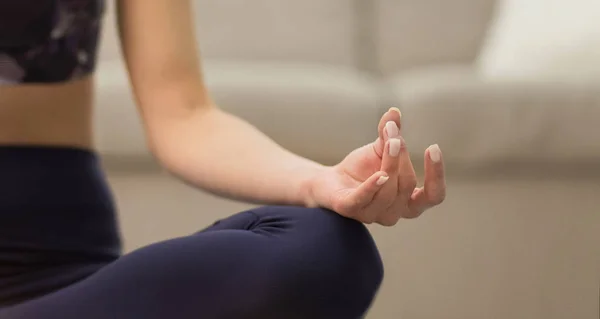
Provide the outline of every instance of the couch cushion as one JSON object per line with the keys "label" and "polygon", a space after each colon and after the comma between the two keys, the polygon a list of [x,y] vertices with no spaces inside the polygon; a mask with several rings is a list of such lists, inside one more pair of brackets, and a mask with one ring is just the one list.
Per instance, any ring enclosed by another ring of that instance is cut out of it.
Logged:
{"label": "couch cushion", "polygon": [[381,72],[388,75],[397,72],[426,64],[454,62],[465,62],[473,60],[476,56],[487,29],[488,24],[493,11],[495,0],[397,0],[374,0],[374,21],[375,55],[378,61],[378,67]]}
{"label": "couch cushion", "polygon": [[398,104],[403,112],[405,134],[410,147],[421,150],[433,143],[439,143],[447,160],[470,164],[481,164],[494,162],[519,161],[563,162],[600,160],[600,145],[598,141],[600,130],[597,125],[597,120],[600,116],[600,95],[598,86],[557,83],[528,83],[483,81],[467,67],[441,67],[398,75],[389,80],[390,100]]}
{"label": "couch cushion", "polygon": [[[376,136],[379,113],[377,107],[377,90],[373,81],[355,70],[321,65],[229,62],[205,61],[204,68],[207,84],[214,98],[222,108],[247,120],[281,144],[293,151],[320,161],[327,162],[338,160],[348,152],[373,140]],[[124,69],[121,61],[102,61],[97,76],[98,93],[96,99],[97,105],[95,121],[99,149],[103,154],[125,156],[148,156],[141,125],[136,112]]]}

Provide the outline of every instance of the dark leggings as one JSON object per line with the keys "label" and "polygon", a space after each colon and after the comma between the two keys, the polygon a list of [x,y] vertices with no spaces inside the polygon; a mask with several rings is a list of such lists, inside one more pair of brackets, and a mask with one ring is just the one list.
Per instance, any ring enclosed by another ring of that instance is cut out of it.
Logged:
{"label": "dark leggings", "polygon": [[217,222],[199,233],[150,245],[103,264],[83,278],[52,292],[0,309],[0,319],[140,319],[261,318],[294,319],[298,318],[325,319],[341,318],[345,319],[362,318],[372,302],[382,280],[383,268],[377,249],[367,229],[360,223],[342,217],[328,210],[278,206],[267,206],[243,212]]}

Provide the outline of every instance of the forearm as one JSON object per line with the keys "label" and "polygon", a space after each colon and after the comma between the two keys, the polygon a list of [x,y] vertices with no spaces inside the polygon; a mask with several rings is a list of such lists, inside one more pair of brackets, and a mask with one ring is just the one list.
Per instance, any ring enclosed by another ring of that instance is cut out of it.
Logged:
{"label": "forearm", "polygon": [[319,164],[294,154],[284,149],[247,122],[215,108],[193,112],[190,116],[178,118],[154,131],[154,152],[166,169],[183,180],[197,187],[222,196],[261,204],[310,205],[310,179],[325,167]]}

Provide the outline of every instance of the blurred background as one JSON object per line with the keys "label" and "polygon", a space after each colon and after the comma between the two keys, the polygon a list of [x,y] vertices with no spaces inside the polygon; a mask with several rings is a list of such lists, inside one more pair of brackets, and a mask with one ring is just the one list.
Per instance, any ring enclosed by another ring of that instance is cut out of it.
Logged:
{"label": "blurred background", "polygon": [[[418,219],[402,221],[395,228],[370,227],[384,258],[387,277],[367,318],[446,319],[518,318],[529,319],[598,319],[600,312],[600,0],[195,0],[198,35],[206,80],[215,99],[222,108],[243,117],[290,150],[328,165],[342,159],[348,152],[375,139],[379,116],[393,105],[403,112],[403,132],[418,168],[422,164],[425,147],[438,142],[448,163],[448,200]],[[188,187],[163,172],[149,155],[127,81],[115,33],[113,2],[109,3],[97,81],[97,139],[118,201],[127,251],[169,237],[190,234],[223,217],[252,206],[218,198]]]}

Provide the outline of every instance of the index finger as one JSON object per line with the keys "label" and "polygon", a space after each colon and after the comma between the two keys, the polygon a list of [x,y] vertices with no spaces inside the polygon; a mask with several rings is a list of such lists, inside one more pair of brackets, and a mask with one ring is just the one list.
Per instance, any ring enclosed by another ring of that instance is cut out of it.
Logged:
{"label": "index finger", "polygon": [[[398,108],[392,107],[381,117],[378,127],[378,138],[374,146],[375,151],[378,156],[381,157],[383,156],[383,151],[387,140],[386,135],[387,137],[386,131],[385,133],[387,123],[392,122],[396,123],[398,134],[401,129],[401,113]],[[396,135],[391,137],[397,137]]]}

